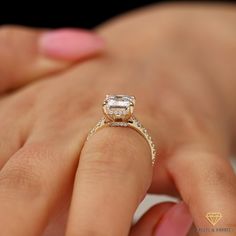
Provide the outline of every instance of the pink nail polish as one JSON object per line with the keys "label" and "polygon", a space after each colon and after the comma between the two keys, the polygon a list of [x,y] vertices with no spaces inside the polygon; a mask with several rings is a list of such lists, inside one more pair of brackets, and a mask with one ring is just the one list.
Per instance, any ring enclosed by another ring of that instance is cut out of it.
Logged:
{"label": "pink nail polish", "polygon": [[75,29],[62,29],[58,30],[50,31],[43,33],[39,41],[39,48],[40,52],[49,57],[54,57],[55,59],[70,60],[75,60],[80,59],[99,52],[103,49],[105,44],[103,40],[98,36],[94,33],[85,30]]}
{"label": "pink nail polish", "polygon": [[158,225],[155,231],[154,236],[186,236],[189,231],[191,227],[193,222],[192,217],[189,211],[187,206],[184,202],[180,202],[169,209],[165,215],[164,214],[163,218]]}

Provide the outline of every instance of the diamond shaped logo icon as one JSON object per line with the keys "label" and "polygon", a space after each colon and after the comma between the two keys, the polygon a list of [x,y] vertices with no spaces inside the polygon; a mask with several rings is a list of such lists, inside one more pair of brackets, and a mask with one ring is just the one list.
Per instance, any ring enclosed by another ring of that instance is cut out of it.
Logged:
{"label": "diamond shaped logo icon", "polygon": [[219,222],[222,217],[222,214],[219,212],[210,212],[206,214],[206,217],[209,222],[214,226]]}

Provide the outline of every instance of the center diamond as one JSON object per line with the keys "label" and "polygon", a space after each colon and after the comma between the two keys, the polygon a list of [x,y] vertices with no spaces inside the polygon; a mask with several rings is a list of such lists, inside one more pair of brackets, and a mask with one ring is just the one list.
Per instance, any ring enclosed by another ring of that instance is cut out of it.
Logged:
{"label": "center diamond", "polygon": [[107,95],[103,105],[103,109],[105,114],[110,120],[115,121],[124,121],[128,120],[131,116],[132,115],[135,103],[135,99],[133,96],[123,95]]}

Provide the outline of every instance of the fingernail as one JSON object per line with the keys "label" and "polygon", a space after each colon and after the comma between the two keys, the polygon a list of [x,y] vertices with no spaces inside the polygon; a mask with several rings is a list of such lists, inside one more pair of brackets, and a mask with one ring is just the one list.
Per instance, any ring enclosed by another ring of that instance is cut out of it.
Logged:
{"label": "fingernail", "polygon": [[187,206],[184,202],[180,202],[169,209],[166,214],[165,214],[154,232],[154,236],[166,236],[164,235],[173,236],[186,236],[189,231],[191,227],[193,222],[192,217],[189,211]]}
{"label": "fingernail", "polygon": [[53,57],[57,59],[70,60],[76,60],[99,52],[103,49],[105,44],[103,40],[98,36],[94,33],[85,30],[69,29],[62,29],[50,31],[43,33],[39,40],[39,49],[41,53],[49,57]]}

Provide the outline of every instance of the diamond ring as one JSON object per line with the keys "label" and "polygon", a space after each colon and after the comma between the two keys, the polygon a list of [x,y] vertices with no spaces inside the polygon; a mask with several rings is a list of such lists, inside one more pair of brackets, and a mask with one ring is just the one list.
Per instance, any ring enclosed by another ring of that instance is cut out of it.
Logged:
{"label": "diamond ring", "polygon": [[143,136],[148,144],[150,148],[151,152],[151,156],[152,164],[154,164],[156,156],[156,149],[151,137],[148,133],[147,129],[135,118],[133,114],[134,110],[135,102],[135,98],[134,96],[122,95],[106,95],[106,97],[103,103],[103,110],[104,116],[89,133],[87,137],[87,140],[99,130],[102,128],[107,127],[129,127],[133,129]]}

